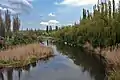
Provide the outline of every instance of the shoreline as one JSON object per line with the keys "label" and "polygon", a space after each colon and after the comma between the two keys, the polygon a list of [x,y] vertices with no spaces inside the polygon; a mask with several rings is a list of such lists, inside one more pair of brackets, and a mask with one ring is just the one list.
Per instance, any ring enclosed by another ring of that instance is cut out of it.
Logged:
{"label": "shoreline", "polygon": [[26,65],[30,64],[37,61],[38,60],[45,59],[51,57],[53,57],[54,56],[53,51],[51,47],[44,46],[40,46],[40,44],[36,43],[32,43],[34,44],[30,44],[16,47],[11,49],[5,50],[0,52],[0,68],[4,68],[17,67],[22,67]]}
{"label": "shoreline", "polygon": [[[83,45],[85,46],[78,46],[79,47],[83,48],[87,55],[94,57],[95,59],[101,62],[102,65],[103,63],[104,67],[104,68],[106,76],[105,78],[108,78],[106,79],[111,80],[111,76],[112,76],[112,79],[114,79],[114,77],[116,77],[118,71],[120,74],[120,67],[119,69],[120,63],[119,64],[120,60],[119,58],[120,56],[118,55],[116,55],[120,52],[120,48],[119,48],[115,50],[113,49],[111,52],[108,48],[102,49],[98,48],[100,47],[96,48],[94,48],[90,45],[92,44],[87,44],[89,43],[85,44]],[[68,45],[71,43],[66,43],[68,42],[64,43],[63,44],[71,46],[72,45]],[[75,46],[72,47],[77,47],[77,46],[76,44]],[[111,75],[115,74],[115,76],[113,76]],[[58,42],[57,40],[55,43]],[[109,77],[110,79],[108,79]]]}

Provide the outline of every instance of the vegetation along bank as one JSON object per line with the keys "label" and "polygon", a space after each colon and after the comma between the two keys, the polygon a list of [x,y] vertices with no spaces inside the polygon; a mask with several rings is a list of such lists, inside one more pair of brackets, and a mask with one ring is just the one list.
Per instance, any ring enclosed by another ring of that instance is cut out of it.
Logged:
{"label": "vegetation along bank", "polygon": [[[46,35],[45,31],[41,30],[37,30],[29,29],[28,28],[25,30],[20,30],[20,24],[21,24],[19,15],[15,14],[17,15],[11,15],[10,11],[8,10],[6,10],[4,14],[4,16],[3,17],[3,13],[0,12],[0,68],[7,67],[21,67],[27,65],[36,61],[37,60],[47,58],[53,55],[53,53],[52,48],[45,46],[41,46],[40,43],[41,42],[43,41],[43,36],[47,36]],[[11,22],[12,24],[14,26],[11,26]]]}
{"label": "vegetation along bank", "polygon": [[[81,19],[80,17],[80,24],[76,24],[76,23],[72,26],[67,26],[60,29],[52,32],[51,35],[57,39],[57,41],[64,42],[72,46],[80,46],[89,48],[89,50],[96,52],[92,55],[98,55],[98,54],[103,57],[106,61],[106,65],[110,67],[112,67],[110,71],[110,75],[108,75],[109,79],[110,80],[120,80],[119,74],[120,72],[120,58],[119,60],[120,52],[120,30],[120,1],[119,3],[117,8],[116,9],[117,4],[115,4],[115,0],[109,1],[111,0],[107,1],[101,2],[98,0],[98,4],[97,4],[93,6],[93,10],[92,14],[89,10],[83,9],[83,14]],[[108,69],[108,67],[106,68]],[[108,72],[108,70],[106,71]]]}

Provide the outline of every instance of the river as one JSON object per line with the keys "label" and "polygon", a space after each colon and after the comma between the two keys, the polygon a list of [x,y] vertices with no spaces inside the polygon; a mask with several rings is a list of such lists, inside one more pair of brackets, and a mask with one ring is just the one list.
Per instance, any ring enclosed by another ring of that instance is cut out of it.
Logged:
{"label": "river", "polygon": [[45,44],[52,47],[54,51],[55,56],[46,60],[38,61],[35,63],[29,65],[23,68],[19,68],[13,69],[14,68],[6,69],[1,69],[0,72],[0,80],[104,80],[105,76],[103,66],[97,61],[93,58],[86,55],[82,49],[75,47],[71,47],[66,45],[60,44],[52,44],[48,42],[45,42]]}

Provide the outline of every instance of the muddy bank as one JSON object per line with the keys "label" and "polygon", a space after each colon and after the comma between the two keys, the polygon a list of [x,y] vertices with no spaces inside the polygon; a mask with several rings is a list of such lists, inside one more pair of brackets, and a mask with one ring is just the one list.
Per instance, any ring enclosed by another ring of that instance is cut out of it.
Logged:
{"label": "muddy bank", "polygon": [[53,56],[53,52],[52,48],[45,46],[40,46],[40,44],[35,43],[33,44],[25,45],[16,47],[12,49],[10,49],[3,51],[0,52],[0,68],[7,67],[21,67],[27,65],[36,61],[37,60],[47,58],[51,56]]}

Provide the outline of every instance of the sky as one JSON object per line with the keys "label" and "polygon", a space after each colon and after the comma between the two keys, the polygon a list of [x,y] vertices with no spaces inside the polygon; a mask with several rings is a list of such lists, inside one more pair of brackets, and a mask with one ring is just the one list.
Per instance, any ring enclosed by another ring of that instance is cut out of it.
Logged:
{"label": "sky", "polygon": [[[11,13],[12,15],[19,14],[21,21],[21,29],[31,28],[36,29],[46,29],[47,24],[48,25],[55,26],[57,25],[58,26],[69,25],[74,24],[74,23],[79,21],[80,17],[82,14],[82,9],[84,8],[89,10],[92,11],[92,6],[97,3],[97,0],[0,0],[0,10],[2,10],[3,14],[6,9],[8,9]],[[114,0],[117,2],[118,2],[118,0]]]}

